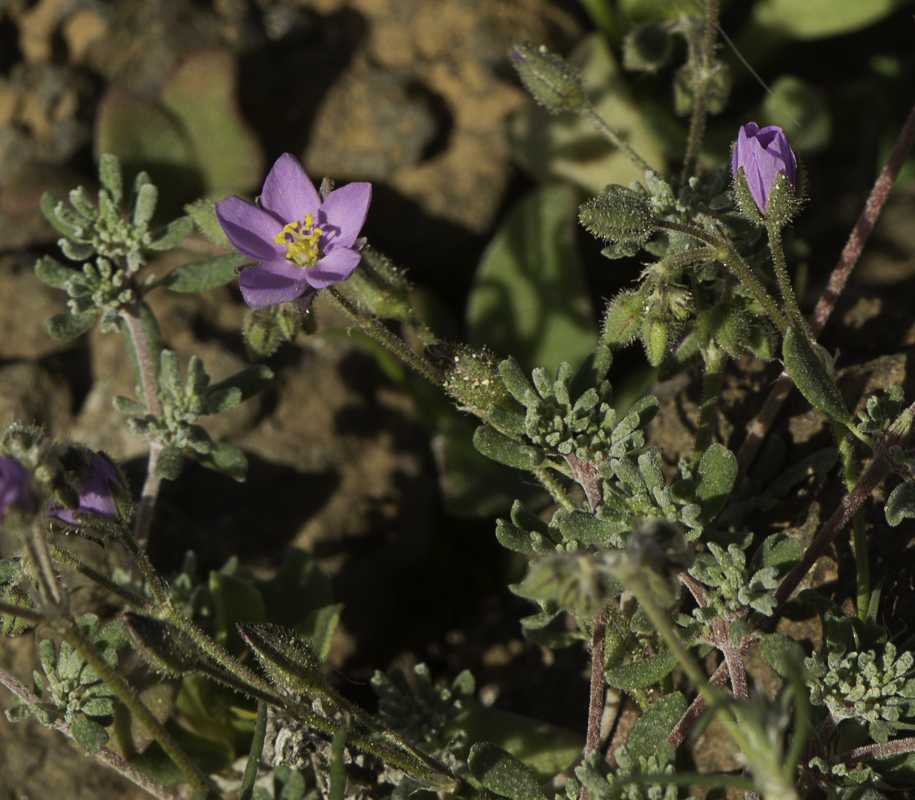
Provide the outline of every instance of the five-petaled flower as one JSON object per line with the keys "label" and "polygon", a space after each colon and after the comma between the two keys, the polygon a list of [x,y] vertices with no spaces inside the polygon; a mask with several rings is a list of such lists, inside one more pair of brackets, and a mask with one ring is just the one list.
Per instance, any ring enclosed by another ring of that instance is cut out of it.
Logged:
{"label": "five-petaled flower", "polygon": [[28,490],[29,473],[19,462],[10,457],[0,455],[0,525],[4,520],[6,512],[10,507],[15,506],[27,511],[31,508],[31,501]]}
{"label": "five-petaled flower", "polygon": [[87,462],[81,466],[78,477],[78,503],[76,508],[66,508],[55,502],[44,512],[49,516],[54,516],[74,526],[82,526],[85,522],[76,515],[91,515],[114,521],[120,517],[114,495],[114,487],[124,488],[120,476],[112,464],[103,456],[91,450],[86,450]]}
{"label": "five-petaled flower", "polygon": [[777,126],[770,126],[760,129],[753,121],[741,127],[733,152],[732,161],[732,170],[735,180],[739,180],[739,170],[743,168],[747,187],[758,210],[764,217],[767,213],[769,197],[776,182],[778,174],[782,172],[792,190],[795,184],[797,164],[795,156],[789,145],[787,137],[783,129]]}
{"label": "five-petaled flower", "polygon": [[258,262],[244,269],[238,278],[244,300],[249,306],[262,307],[299,300],[301,307],[307,305],[317,291],[349,277],[359,264],[362,241],[357,238],[365,219],[371,198],[371,185],[367,183],[352,183],[330,192],[323,200],[297,160],[286,153],[276,161],[267,178],[256,205],[234,196],[217,203],[216,214],[220,224],[232,244],[244,255]]}

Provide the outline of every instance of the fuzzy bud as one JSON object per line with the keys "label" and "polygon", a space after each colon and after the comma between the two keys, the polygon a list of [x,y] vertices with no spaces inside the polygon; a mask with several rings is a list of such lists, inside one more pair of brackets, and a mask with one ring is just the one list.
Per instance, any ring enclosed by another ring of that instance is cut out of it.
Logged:
{"label": "fuzzy bud", "polygon": [[616,185],[607,187],[607,193],[589,201],[579,207],[579,221],[596,238],[617,242],[630,242],[639,246],[644,245],[657,227],[654,215],[644,200],[632,190],[621,186]]}
{"label": "fuzzy bud", "polygon": [[538,103],[554,114],[563,111],[574,111],[584,106],[586,101],[580,80],[571,67],[561,58],[548,52],[543,46],[538,47],[528,44],[515,43],[510,50],[512,62],[526,88]]}
{"label": "fuzzy bud", "polygon": [[784,130],[777,126],[771,126],[761,129],[753,122],[741,127],[732,153],[732,168],[738,205],[745,216],[758,224],[768,224],[771,220],[781,225],[787,222],[793,210],[797,168],[796,158],[790,147]]}

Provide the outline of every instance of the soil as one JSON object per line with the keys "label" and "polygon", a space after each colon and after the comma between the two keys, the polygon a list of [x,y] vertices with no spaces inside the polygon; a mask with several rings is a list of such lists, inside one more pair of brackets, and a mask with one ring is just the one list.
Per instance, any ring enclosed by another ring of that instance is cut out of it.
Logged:
{"label": "soil", "polygon": [[[513,40],[529,40],[566,53],[586,29],[586,18],[570,0],[214,0],[1,0],[0,5],[0,375],[0,420],[36,421],[54,438],[79,440],[122,461],[135,488],[143,484],[144,441],[130,435],[109,402],[115,394],[132,395],[132,374],[119,341],[97,331],[71,343],[49,338],[42,320],[67,308],[61,293],[38,282],[32,271],[37,256],[54,253],[57,235],[36,208],[42,190],[61,194],[92,179],[92,133],[99,100],[111,86],[151,96],[189,54],[206,47],[225,47],[238,58],[241,113],[263,144],[266,164],[287,150],[301,157],[310,174],[374,182],[374,203],[365,234],[377,248],[410,267],[410,278],[436,292],[458,318],[477,260],[506,207],[530,185],[513,164],[506,125],[529,101],[506,65],[505,50]],[[214,421],[211,434],[245,449],[251,467],[244,485],[188,464],[181,482],[164,487],[149,550],[161,570],[177,570],[187,548],[197,552],[202,573],[235,556],[266,575],[290,544],[317,556],[345,610],[330,659],[346,692],[360,703],[373,703],[366,681],[375,669],[427,661],[435,676],[448,679],[468,667],[488,703],[582,732],[587,719],[587,655],[575,647],[552,654],[523,640],[517,620],[532,608],[505,590],[506,574],[517,568],[493,539],[493,521],[455,520],[444,514],[426,431],[410,397],[394,385],[365,350],[347,337],[319,336],[286,347],[267,361],[278,377],[267,393]],[[842,350],[842,393],[860,409],[868,394],[896,382],[915,397],[915,375],[909,368],[915,345],[915,241],[909,224],[915,201],[903,195],[895,200],[828,332],[827,348]],[[14,726],[0,720],[0,798],[131,798],[147,795],[96,766],[32,721]],[[150,298],[168,342],[183,361],[196,352],[217,381],[248,364],[239,333],[245,307],[233,286],[192,296],[158,292]],[[912,526],[888,529],[873,510],[873,580],[884,580],[894,619],[915,619],[915,583],[897,565],[912,556]],[[779,369],[743,363],[729,369],[715,437],[734,448]],[[650,435],[672,460],[690,448],[699,386],[694,376],[658,386],[663,411]],[[765,523],[811,536],[842,496],[836,481],[822,489],[811,480]],[[793,455],[829,445],[831,434],[796,396],[777,424]],[[830,206],[834,227],[811,232],[833,254],[855,216],[868,181],[859,181]],[[817,582],[839,599],[854,594],[848,543],[838,545]],[[24,679],[34,667],[35,638],[28,635],[0,646],[0,665]],[[814,644],[820,634],[810,609],[797,608],[785,623]],[[620,285],[603,267],[588,267],[595,299]],[[322,333],[343,325],[330,308],[318,305]],[[699,768],[715,767],[710,746],[696,756]],[[750,673],[771,686],[757,658]],[[170,266],[164,259],[148,268],[161,276]],[[595,244],[583,242],[587,258],[597,262]]]}

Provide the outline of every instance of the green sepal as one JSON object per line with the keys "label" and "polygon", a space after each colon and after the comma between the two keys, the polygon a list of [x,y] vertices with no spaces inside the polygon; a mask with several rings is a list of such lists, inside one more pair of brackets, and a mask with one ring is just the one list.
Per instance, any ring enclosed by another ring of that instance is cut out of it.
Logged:
{"label": "green sepal", "polygon": [[476,450],[492,460],[510,467],[525,470],[534,470],[544,462],[545,452],[539,448],[522,444],[510,438],[489,425],[480,425],[474,433],[473,444]]}
{"label": "green sepal", "polygon": [[185,213],[191,217],[199,231],[214,244],[227,250],[232,250],[234,247],[224,232],[218,220],[215,210],[216,203],[212,200],[201,199],[184,206]]}
{"label": "green sepal", "polygon": [[607,306],[603,319],[601,340],[605,345],[621,347],[630,344],[640,332],[645,312],[645,298],[639,293],[631,291],[622,291]]}
{"label": "green sepal", "polygon": [[314,648],[293,631],[269,624],[240,623],[236,626],[244,641],[255,654],[271,681],[278,687],[295,692],[312,693],[327,686],[323,673],[323,662]]}
{"label": "green sepal", "polygon": [[231,282],[236,277],[236,270],[246,262],[246,258],[238,253],[231,253],[190,262],[177,267],[161,279],[152,284],[150,288],[164,286],[176,292],[187,293],[202,291],[219,287]]}
{"label": "green sepal", "polygon": [[491,742],[479,742],[471,748],[467,763],[472,775],[487,789],[497,795],[514,800],[545,800],[535,775],[525,764],[497,745]]}
{"label": "green sepal", "polygon": [[45,320],[46,328],[52,337],[59,340],[66,341],[79,337],[90,330],[93,326],[98,315],[97,311],[89,311],[78,314],[72,314],[67,312],[51,316]]}
{"label": "green sepal", "polygon": [[786,369],[805,398],[815,407],[832,419],[843,424],[852,424],[852,419],[842,397],[823,361],[816,353],[806,334],[790,326],[785,333],[782,349],[784,362]]}
{"label": "green sepal", "polygon": [[214,451],[207,453],[194,453],[193,457],[203,466],[214,471],[222,473],[241,483],[246,479],[248,463],[243,451],[236,446],[223,442],[218,442]]}

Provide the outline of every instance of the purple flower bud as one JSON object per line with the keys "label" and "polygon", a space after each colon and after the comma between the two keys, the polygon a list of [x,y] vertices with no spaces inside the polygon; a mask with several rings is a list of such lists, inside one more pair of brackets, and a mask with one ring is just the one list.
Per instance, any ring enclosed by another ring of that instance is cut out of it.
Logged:
{"label": "purple flower bud", "polygon": [[85,524],[77,518],[78,514],[92,515],[114,521],[120,517],[110,484],[124,488],[118,473],[108,460],[94,451],[87,450],[88,464],[84,472],[78,479],[78,506],[72,509],[64,508],[58,504],[52,504],[45,513],[50,516],[54,516],[74,526],[81,526]]}
{"label": "purple flower bud", "polygon": [[784,174],[790,187],[794,188],[797,168],[795,156],[789,145],[787,137],[783,129],[777,126],[770,126],[760,129],[753,121],[740,128],[732,159],[732,170],[735,180],[739,180],[739,169],[743,168],[747,187],[758,210],[764,217],[767,213],[769,196],[775,184],[778,173]]}
{"label": "purple flower bud", "polygon": [[371,185],[367,183],[352,183],[335,190],[322,198],[297,160],[285,153],[275,163],[266,180],[257,205],[235,197],[228,197],[216,205],[217,219],[232,244],[244,255],[257,262],[244,269],[238,279],[244,301],[253,308],[287,303],[299,299],[301,305],[307,305],[318,290],[349,278],[360,262],[360,250],[365,240],[357,238],[365,221],[371,197]]}
{"label": "purple flower bud", "polygon": [[0,455],[0,525],[4,521],[6,510],[12,506],[16,506],[26,511],[32,508],[27,486],[29,478],[29,473],[19,462],[12,458]]}

